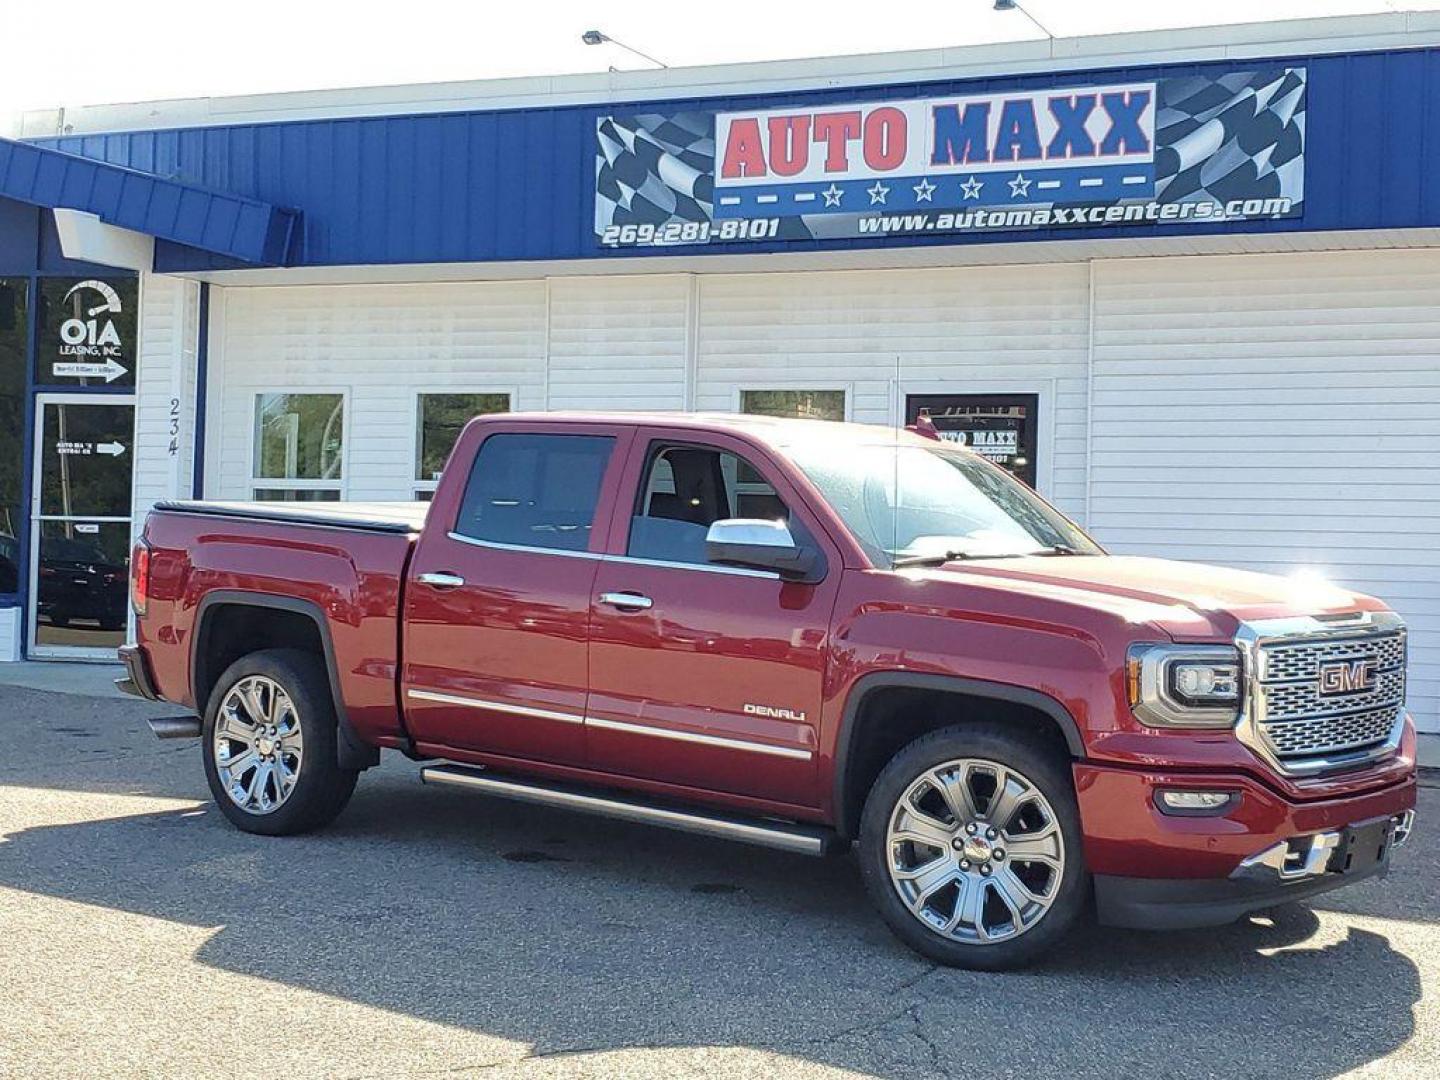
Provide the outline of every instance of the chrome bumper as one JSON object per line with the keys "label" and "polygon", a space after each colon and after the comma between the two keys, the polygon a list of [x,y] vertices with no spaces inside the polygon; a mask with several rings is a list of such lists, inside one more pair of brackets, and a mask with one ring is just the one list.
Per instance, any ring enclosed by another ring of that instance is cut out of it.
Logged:
{"label": "chrome bumper", "polygon": [[[1273,883],[1296,882],[1319,877],[1330,871],[1332,859],[1344,840],[1344,830],[1333,830],[1280,841],[1244,859],[1231,875],[1231,879]],[[1415,810],[1409,809],[1390,818],[1390,834],[1389,851],[1401,847],[1408,841],[1413,830]]]}

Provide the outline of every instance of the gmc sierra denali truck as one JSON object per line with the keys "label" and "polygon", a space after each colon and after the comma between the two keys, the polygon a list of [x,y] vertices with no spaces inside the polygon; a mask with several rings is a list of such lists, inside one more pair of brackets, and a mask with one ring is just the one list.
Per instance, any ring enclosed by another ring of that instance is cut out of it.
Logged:
{"label": "gmc sierra denali truck", "polygon": [[131,564],[137,643],[123,650],[127,689],[192,711],[157,725],[157,734],[200,736],[207,782],[221,811],[242,830],[278,836],[332,821],[383,748],[421,760],[424,781],[817,855],[856,845],[863,882],[884,920],[911,947],[944,964],[1003,969],[1045,954],[1093,899],[1103,923],[1156,929],[1212,925],[1382,873],[1413,825],[1415,733],[1404,708],[1406,628],[1380,601],[1321,584],[1150,558],[1112,556],[1024,485],[965,448],[886,428],[736,416],[548,415],[480,417],[464,428],[431,504],[166,503],[150,514]]}

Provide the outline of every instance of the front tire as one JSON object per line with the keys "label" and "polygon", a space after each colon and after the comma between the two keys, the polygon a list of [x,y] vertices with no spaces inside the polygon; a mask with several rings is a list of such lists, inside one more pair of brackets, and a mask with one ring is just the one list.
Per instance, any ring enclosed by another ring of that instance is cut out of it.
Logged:
{"label": "front tire", "polygon": [[266,835],[293,835],[326,825],[340,813],[352,794],[359,773],[338,768],[336,751],[337,721],[329,683],[320,658],[299,650],[274,649],[255,652],[234,662],[220,677],[211,695],[201,729],[206,779],[219,808],[232,823],[244,831]]}
{"label": "front tire", "polygon": [[1003,970],[1031,963],[1056,945],[1084,908],[1087,892],[1078,809],[1066,762],[1022,734],[1000,725],[976,724],[945,728],[922,736],[899,751],[880,773],[867,798],[861,821],[859,854],[866,890],[892,931],[913,949],[940,964],[984,970]]}

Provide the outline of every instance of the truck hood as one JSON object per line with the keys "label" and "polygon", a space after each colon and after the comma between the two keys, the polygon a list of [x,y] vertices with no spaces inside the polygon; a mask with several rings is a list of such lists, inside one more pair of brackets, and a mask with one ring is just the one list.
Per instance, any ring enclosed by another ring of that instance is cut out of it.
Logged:
{"label": "truck hood", "polygon": [[1385,608],[1379,601],[1312,577],[1286,577],[1215,566],[1143,557],[1107,556],[1038,557],[950,563],[936,572],[944,578],[1047,598],[1065,604],[1087,607],[1119,616],[1132,623],[1149,623],[1178,640],[1231,639],[1242,621]]}

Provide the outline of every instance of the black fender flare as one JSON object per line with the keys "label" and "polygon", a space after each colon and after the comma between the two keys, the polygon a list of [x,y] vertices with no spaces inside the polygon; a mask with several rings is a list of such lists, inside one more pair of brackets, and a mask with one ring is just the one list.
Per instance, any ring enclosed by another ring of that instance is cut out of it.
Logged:
{"label": "black fender flare", "polygon": [[897,688],[918,689],[965,694],[969,696],[1028,706],[1050,717],[1061,731],[1071,758],[1078,760],[1086,756],[1079,725],[1066,707],[1058,700],[1043,692],[1010,684],[953,675],[892,671],[867,673],[854,683],[846,700],[837,731],[833,786],[833,812],[836,830],[843,836],[854,837],[858,827],[856,816],[847,810],[846,790],[857,719],[866,698],[877,690]]}
{"label": "black fender flare", "polygon": [[[213,607],[236,606],[282,611],[301,615],[314,622],[321,645],[337,721],[337,757],[340,768],[359,770],[379,764],[379,748],[361,739],[348,718],[341,687],[329,625],[319,604],[298,598],[243,590],[214,590],[203,596],[196,613],[191,640],[190,663],[191,694],[197,711],[202,717],[209,702],[201,701],[198,689],[203,682],[200,676],[205,661],[203,651],[207,635],[207,615]],[[206,672],[211,683],[221,672]]]}

